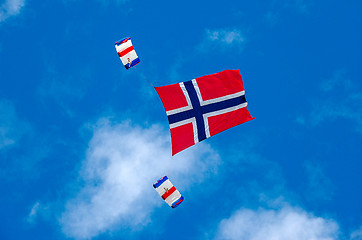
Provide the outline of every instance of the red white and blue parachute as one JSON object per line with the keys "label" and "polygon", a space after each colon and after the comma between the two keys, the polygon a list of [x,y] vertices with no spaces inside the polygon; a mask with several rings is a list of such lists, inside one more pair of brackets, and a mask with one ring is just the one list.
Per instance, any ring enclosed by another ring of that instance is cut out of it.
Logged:
{"label": "red white and blue parachute", "polygon": [[132,44],[131,39],[130,37],[119,40],[115,43],[115,47],[120,58],[122,62],[126,69],[128,69],[136,65],[140,62],[140,60],[137,55]]}
{"label": "red white and blue parachute", "polygon": [[173,208],[177,207],[184,199],[184,198],[180,193],[169,180],[167,176],[163,176],[165,177],[160,178],[153,186],[160,196],[164,199],[167,204]]}

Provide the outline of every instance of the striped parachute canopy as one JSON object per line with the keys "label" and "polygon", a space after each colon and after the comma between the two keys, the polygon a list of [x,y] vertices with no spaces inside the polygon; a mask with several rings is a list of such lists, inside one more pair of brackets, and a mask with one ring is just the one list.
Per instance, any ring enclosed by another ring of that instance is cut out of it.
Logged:
{"label": "striped parachute canopy", "polygon": [[153,186],[160,196],[164,199],[167,204],[173,208],[177,207],[184,199],[184,198],[180,193],[169,180],[167,176],[163,176],[165,177],[160,178]]}
{"label": "striped parachute canopy", "polygon": [[115,47],[120,58],[122,62],[126,69],[128,69],[138,64],[140,61],[136,53],[132,44],[131,39],[130,37],[119,40],[115,43]]}

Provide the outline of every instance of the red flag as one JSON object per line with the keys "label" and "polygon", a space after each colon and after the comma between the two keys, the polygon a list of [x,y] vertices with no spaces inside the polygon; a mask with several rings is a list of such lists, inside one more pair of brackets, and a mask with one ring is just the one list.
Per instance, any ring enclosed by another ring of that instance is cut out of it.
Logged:
{"label": "red flag", "polygon": [[165,108],[170,126],[172,145],[172,155],[173,155],[207,138],[225,130],[248,121],[254,119],[246,108],[247,104],[241,75],[238,70],[226,70],[218,73],[205,76],[188,81],[170,85],[155,88],[158,93]]}

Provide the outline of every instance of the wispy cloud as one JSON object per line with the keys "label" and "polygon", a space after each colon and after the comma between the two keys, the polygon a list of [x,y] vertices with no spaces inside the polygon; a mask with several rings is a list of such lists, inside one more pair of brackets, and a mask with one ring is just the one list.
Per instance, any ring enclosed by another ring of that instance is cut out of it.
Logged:
{"label": "wispy cloud", "polygon": [[[129,1],[130,0],[110,0],[112,1],[106,0],[95,0],[95,2],[99,2],[101,5],[105,7],[114,5],[115,3],[117,7],[118,6],[119,6]],[[80,0],[61,0],[66,4],[71,3],[79,1]]]}
{"label": "wispy cloud", "polygon": [[337,70],[330,79],[323,81],[320,87],[320,97],[313,99],[313,106],[311,112],[308,116],[297,116],[297,122],[301,124],[309,124],[313,126],[317,126],[325,121],[333,121],[339,119],[345,119],[355,123],[357,132],[362,133],[362,108],[360,103],[362,102],[362,92],[359,86],[348,78],[345,71],[341,70]]}
{"label": "wispy cloud", "polygon": [[313,1],[307,0],[293,0],[291,1],[287,1],[286,5],[297,10],[298,11],[305,14],[308,14],[310,8],[313,3]]}
{"label": "wispy cloud", "polygon": [[25,4],[25,0],[5,0],[5,2],[1,5],[0,6],[0,22],[2,22],[6,20],[8,18],[12,16],[18,15]]}
{"label": "wispy cloud", "polygon": [[357,230],[353,231],[350,235],[350,240],[362,240],[362,226]]}
{"label": "wispy cloud", "polygon": [[290,240],[290,239],[297,240],[313,239],[326,240],[338,239],[339,229],[338,224],[332,220],[314,216],[314,215],[299,208],[289,206],[285,204],[281,209],[268,209],[260,208],[256,210],[246,209],[240,209],[233,213],[230,218],[222,220],[219,225],[217,234],[215,239],[232,240],[263,240],[267,239]]}
{"label": "wispy cloud", "polygon": [[[45,141],[45,136],[40,133],[31,123],[24,118],[20,116],[13,102],[4,99],[0,101],[0,180],[4,182],[13,182],[28,181],[39,176],[40,172],[44,170],[44,168],[39,168],[39,162],[43,160],[47,155],[49,151],[49,138]],[[34,145],[29,144],[35,142],[38,143]]]}
{"label": "wispy cloud", "polygon": [[29,126],[23,121],[18,118],[14,105],[9,101],[7,100],[0,100],[0,150],[11,146],[16,144],[16,143],[27,130]]}
{"label": "wispy cloud", "polygon": [[37,213],[39,208],[40,204],[41,203],[37,202],[32,206],[32,208],[28,216],[28,217],[32,219],[33,217],[34,219],[34,215],[35,217]]}
{"label": "wispy cloud", "polygon": [[88,89],[92,82],[92,76],[93,72],[90,68],[86,66],[79,68],[79,71],[73,71],[72,74],[65,73],[65,71],[59,71],[58,66],[54,63],[53,56],[46,56],[45,58],[47,62],[47,71],[45,71],[46,77],[42,79],[41,83],[38,87],[37,91],[43,102],[47,104],[50,99],[54,100],[64,111],[70,117],[74,117],[75,114],[73,101],[78,101],[82,99],[86,94]]}
{"label": "wispy cloud", "polygon": [[334,192],[334,187],[330,179],[326,176],[322,167],[321,164],[308,162],[305,165],[306,170],[308,178],[308,194],[306,197],[310,198],[310,200],[317,199],[323,200],[323,202],[332,199]]}
{"label": "wispy cloud", "polygon": [[310,10],[314,2],[310,0],[292,0],[286,1],[276,0],[274,1],[270,1],[269,4],[270,4],[269,9],[266,13],[265,15],[265,19],[268,24],[272,26],[276,25],[279,22],[283,20],[283,16],[292,12],[293,14],[297,13],[305,15],[309,14],[311,10]]}
{"label": "wispy cloud", "polygon": [[30,224],[34,224],[39,216],[39,215],[43,217],[44,217],[45,213],[49,208],[50,207],[46,206],[38,201],[31,207],[31,209],[27,217],[26,216],[26,221]]}
{"label": "wispy cloud", "polygon": [[214,30],[206,29],[204,38],[200,46],[199,47],[200,50],[206,50],[215,49],[224,50],[228,48],[234,47],[238,47],[241,48],[245,42],[246,40],[244,36],[239,29],[216,29]]}
{"label": "wispy cloud", "polygon": [[241,43],[245,41],[244,36],[243,38],[239,30],[229,30],[231,31],[225,30],[211,30],[207,29],[206,32],[207,38],[209,41],[218,42],[225,44],[230,44]]}
{"label": "wispy cloud", "polygon": [[181,191],[187,189],[192,182],[204,180],[205,174],[210,174],[217,165],[220,157],[205,144],[199,145],[197,149],[191,149],[182,153],[177,157],[171,157],[169,135],[158,126],[154,126],[145,129],[138,126],[133,126],[129,121],[118,124],[113,123],[108,119],[101,119],[94,128],[94,133],[89,145],[84,163],[81,172],[81,178],[84,182],[82,187],[74,198],[70,199],[66,204],[65,210],[60,217],[60,222],[63,232],[69,237],[73,237],[78,239],[91,238],[103,232],[110,231],[117,225],[127,228],[140,228],[150,222],[150,215],[154,208],[160,206],[167,207],[153,189],[152,184],[164,175],[168,175],[172,181]]}
{"label": "wispy cloud", "polygon": [[115,0],[111,1],[105,0],[98,0],[96,1],[100,2],[105,5],[114,4],[114,3],[118,5],[123,4],[129,1],[130,0]]}
{"label": "wispy cloud", "polygon": [[272,26],[277,25],[275,24],[279,21],[280,17],[280,14],[278,12],[274,11],[268,11],[265,17],[267,23]]}

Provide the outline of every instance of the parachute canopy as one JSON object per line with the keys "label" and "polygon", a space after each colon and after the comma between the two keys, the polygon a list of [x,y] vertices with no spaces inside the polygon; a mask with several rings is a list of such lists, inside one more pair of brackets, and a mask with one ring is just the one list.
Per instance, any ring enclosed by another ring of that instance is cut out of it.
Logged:
{"label": "parachute canopy", "polygon": [[165,108],[170,127],[172,146],[172,155],[177,153],[201,141],[225,130],[253,119],[247,109],[247,103],[241,75],[238,70],[226,70],[221,72],[197,78],[190,81],[155,88],[158,93]]}
{"label": "parachute canopy", "polygon": [[126,69],[128,69],[138,64],[140,61],[136,53],[132,44],[131,39],[130,37],[119,40],[115,43],[115,47],[120,58],[122,62]]}
{"label": "parachute canopy", "polygon": [[160,178],[153,186],[160,196],[164,199],[167,204],[173,208],[177,207],[184,199],[184,198],[180,193],[169,180],[167,176],[163,176],[165,177]]}

